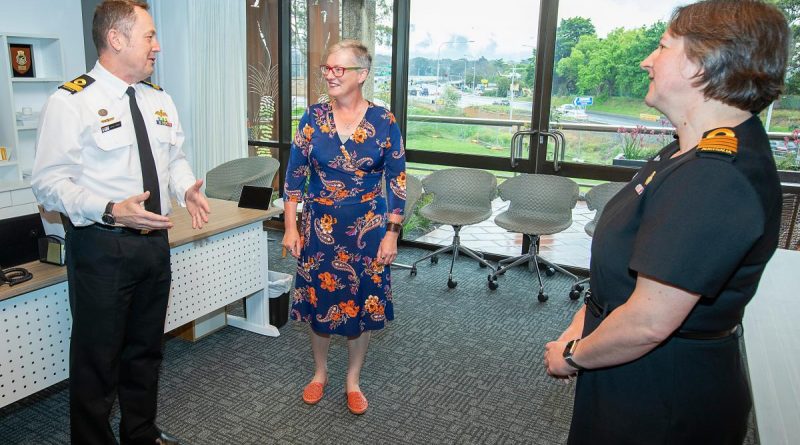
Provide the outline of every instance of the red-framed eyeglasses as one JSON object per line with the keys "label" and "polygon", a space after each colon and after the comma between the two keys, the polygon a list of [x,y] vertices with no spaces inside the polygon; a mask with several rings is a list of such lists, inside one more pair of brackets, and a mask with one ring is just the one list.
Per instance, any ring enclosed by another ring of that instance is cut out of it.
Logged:
{"label": "red-framed eyeglasses", "polygon": [[347,70],[356,70],[363,69],[363,67],[357,66],[346,67],[338,66],[331,66],[324,64],[320,65],[320,69],[323,76],[327,75],[328,73],[332,71],[335,77],[342,77]]}

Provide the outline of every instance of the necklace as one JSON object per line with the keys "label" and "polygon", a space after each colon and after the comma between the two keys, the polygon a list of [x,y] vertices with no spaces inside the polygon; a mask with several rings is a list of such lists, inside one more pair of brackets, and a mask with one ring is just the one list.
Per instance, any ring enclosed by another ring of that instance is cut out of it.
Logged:
{"label": "necklace", "polygon": [[[348,130],[355,130],[363,117],[364,113],[359,110],[349,122],[345,123],[341,126],[337,125],[337,132],[341,134],[348,134]],[[352,136],[353,131],[349,131],[349,135]],[[338,131],[338,129],[345,130],[343,131]]]}
{"label": "necklace", "polygon": [[[348,134],[339,130],[339,128],[344,129],[349,129],[356,130],[353,127],[357,120],[359,124],[365,113],[366,108],[363,113],[361,112],[356,113],[354,118],[349,122],[341,127],[337,126],[337,133],[342,134]],[[352,165],[352,160],[350,155],[347,151],[343,141],[340,145],[340,151],[347,163]],[[348,135],[348,140],[351,138],[354,131],[350,131]],[[332,104],[332,113],[333,111],[333,102]]]}

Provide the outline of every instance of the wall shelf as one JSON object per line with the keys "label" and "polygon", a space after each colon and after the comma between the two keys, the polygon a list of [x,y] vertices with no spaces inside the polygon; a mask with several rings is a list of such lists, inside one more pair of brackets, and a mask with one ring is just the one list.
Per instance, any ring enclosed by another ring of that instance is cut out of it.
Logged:
{"label": "wall shelf", "polygon": [[63,79],[52,77],[44,77],[38,78],[40,77],[28,78],[15,78],[10,78],[13,83],[18,83],[45,82],[52,82],[63,83]]}
{"label": "wall shelf", "polygon": [[[29,110],[35,114],[40,112],[49,97],[65,79],[61,39],[53,36],[0,32],[0,48],[8,48],[10,44],[25,44],[31,46],[34,77],[13,77],[10,59],[7,55],[0,58],[0,146],[11,147],[11,160],[0,163],[0,192],[14,190],[13,197],[28,196],[30,191],[29,173],[33,165],[38,120],[17,122],[17,114]],[[31,204],[18,199],[11,199],[11,207],[5,206],[0,213],[1,218],[30,212]]]}

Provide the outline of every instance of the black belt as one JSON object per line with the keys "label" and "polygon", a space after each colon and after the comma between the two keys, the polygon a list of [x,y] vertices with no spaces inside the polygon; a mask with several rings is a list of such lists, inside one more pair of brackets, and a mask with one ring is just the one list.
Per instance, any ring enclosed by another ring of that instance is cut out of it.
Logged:
{"label": "black belt", "polygon": [[[160,234],[161,230],[137,229],[124,226],[111,226],[98,223],[93,224],[84,228],[93,228],[109,232],[120,234],[131,234],[139,236],[152,236]],[[80,227],[76,229],[82,229],[85,227]]]}
{"label": "black belt", "polygon": [[614,309],[610,310],[607,304],[603,305],[599,304],[596,299],[593,295],[591,289],[587,289],[585,293],[584,302],[587,308],[592,315],[602,320]]}
{"label": "black belt", "polygon": [[[736,333],[738,329],[738,325],[730,329],[719,331],[701,331],[681,330],[674,333],[673,336],[679,338],[697,340],[709,340],[725,338]],[[590,289],[586,291],[584,301],[588,311],[597,318],[602,320],[614,310],[606,304],[601,305],[593,296]]]}
{"label": "black belt", "polygon": [[674,337],[685,339],[698,340],[711,340],[724,338],[736,333],[738,329],[738,325],[730,329],[712,332],[683,330],[677,331],[674,335]]}
{"label": "black belt", "polygon": [[62,215],[62,221],[64,225],[65,231],[94,229],[118,234],[130,234],[138,236],[149,236],[160,235],[163,230],[158,230],[138,229],[122,226],[112,226],[96,223],[86,226],[74,226],[68,218]]}

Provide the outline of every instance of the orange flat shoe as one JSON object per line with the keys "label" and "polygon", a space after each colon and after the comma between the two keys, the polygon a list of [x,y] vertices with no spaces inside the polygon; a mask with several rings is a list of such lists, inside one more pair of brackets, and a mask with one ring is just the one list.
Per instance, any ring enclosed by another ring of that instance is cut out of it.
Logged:
{"label": "orange flat shoe", "polygon": [[362,392],[359,391],[347,392],[347,405],[350,412],[356,415],[360,415],[366,412],[368,406],[368,402]]}
{"label": "orange flat shoe", "polygon": [[318,382],[311,382],[304,388],[302,397],[304,402],[311,405],[315,405],[323,398],[324,394],[324,390],[325,384]]}

